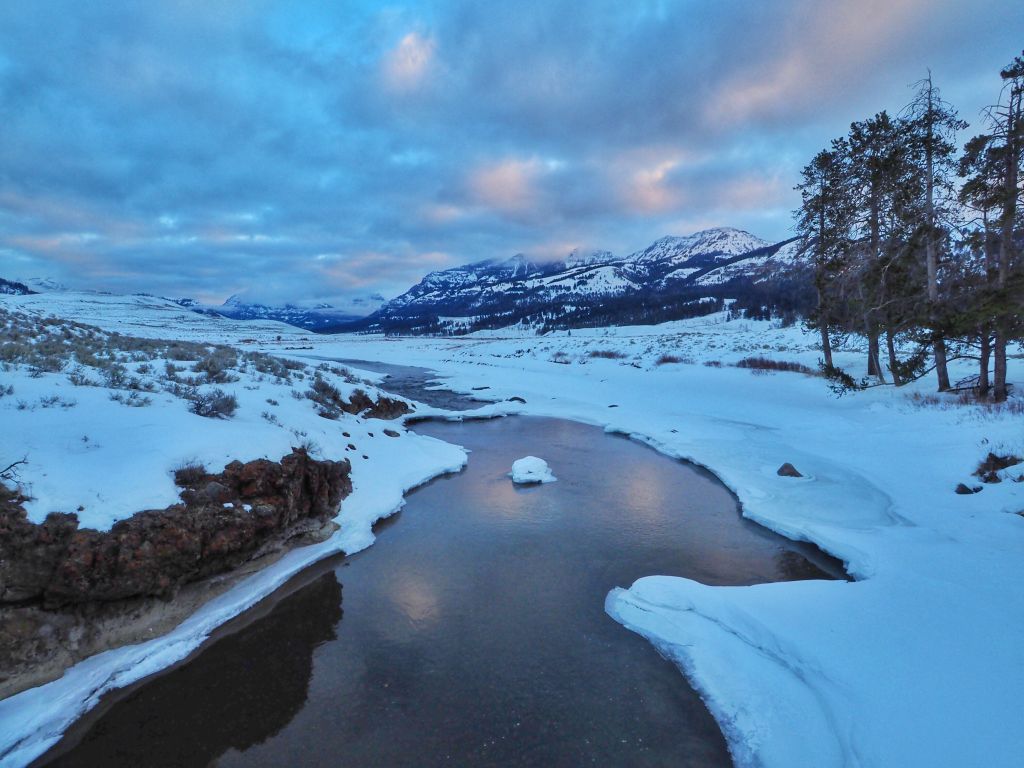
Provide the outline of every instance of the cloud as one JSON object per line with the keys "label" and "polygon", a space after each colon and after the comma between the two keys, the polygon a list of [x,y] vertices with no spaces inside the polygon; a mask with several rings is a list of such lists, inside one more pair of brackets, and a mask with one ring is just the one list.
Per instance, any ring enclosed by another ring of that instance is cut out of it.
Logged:
{"label": "cloud", "polygon": [[544,172],[544,168],[539,160],[532,158],[528,160],[509,159],[483,165],[472,172],[467,180],[471,198],[474,203],[492,208],[500,212],[517,214],[530,210],[538,201],[538,181]]}
{"label": "cloud", "polygon": [[572,247],[607,248],[622,253],[697,224],[733,224],[769,238],[788,236],[797,171],[810,155],[855,119],[906,103],[910,84],[930,65],[947,98],[955,96],[968,120],[998,92],[998,68],[1019,52],[1024,7],[1008,0],[981,0],[971,5],[949,0],[842,0],[735,4],[698,0],[688,3],[544,0],[489,5],[468,0],[330,4],[213,0],[142,4],[129,15],[114,1],[39,0],[0,5],[0,277],[50,275],[68,284],[111,290],[225,297],[244,290],[274,291],[284,300],[341,298],[379,291],[396,294],[433,268],[520,252],[561,256]]}
{"label": "cloud", "polygon": [[404,35],[397,44],[385,57],[383,70],[385,81],[390,88],[397,91],[407,91],[419,87],[428,76],[434,60],[435,41],[414,31]]}

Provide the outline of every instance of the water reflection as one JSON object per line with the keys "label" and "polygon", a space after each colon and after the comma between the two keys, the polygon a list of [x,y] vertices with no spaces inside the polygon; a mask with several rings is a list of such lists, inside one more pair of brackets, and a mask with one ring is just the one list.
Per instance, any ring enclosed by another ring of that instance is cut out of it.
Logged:
{"label": "water reflection", "polygon": [[54,766],[90,766],[125,765],[161,767],[204,766],[230,749],[245,750],[280,732],[305,705],[313,668],[314,650],[335,637],[335,626],[341,619],[341,586],[332,570],[276,605],[270,614],[250,624],[244,631],[228,635],[209,646],[197,659],[163,676],[157,677],[115,704],[74,750],[46,764]]}
{"label": "water reflection", "polygon": [[[154,764],[152,755],[174,754],[175,765],[261,766],[414,765],[630,765],[727,766],[730,762],[722,736],[695,691],[645,641],[616,624],[602,610],[607,591],[653,573],[687,576],[710,584],[747,584],[784,579],[828,577],[804,557],[805,550],[740,517],[734,497],[708,473],[669,459],[633,441],[604,436],[598,428],[550,419],[519,418],[469,423],[424,423],[416,429],[471,449],[468,469],[414,491],[401,514],[377,529],[378,543],[335,569],[345,588],[345,620],[334,627],[340,614],[336,598],[319,592],[302,607],[276,609],[267,622],[213,645],[193,662],[146,686],[98,720],[71,765],[133,766]],[[560,481],[528,490],[515,487],[507,477],[512,461],[530,453],[548,460]],[[287,649],[305,621],[301,650]],[[180,710],[203,701],[195,715]],[[282,657],[300,655],[293,668]],[[278,692],[282,675],[293,682]],[[266,640],[245,639],[251,633],[266,635]]]}

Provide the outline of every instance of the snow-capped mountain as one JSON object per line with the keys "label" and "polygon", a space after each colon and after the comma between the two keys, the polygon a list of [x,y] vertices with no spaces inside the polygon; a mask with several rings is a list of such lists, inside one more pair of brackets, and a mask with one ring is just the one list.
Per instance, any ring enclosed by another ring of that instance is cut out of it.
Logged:
{"label": "snow-capped mountain", "polygon": [[352,307],[339,308],[326,302],[302,306],[290,303],[279,305],[272,305],[247,301],[239,295],[233,295],[220,305],[204,304],[192,298],[171,299],[176,303],[195,312],[238,320],[271,320],[285,323],[311,331],[318,331],[341,324],[357,321],[379,308],[385,301],[382,296],[376,294],[366,297],[359,297],[348,302]]}
{"label": "snow-capped mountain", "polygon": [[536,263],[520,254],[506,260],[486,260],[427,274],[420,282],[365,319],[338,327],[347,330],[374,330],[412,332],[459,332],[521,323],[547,327],[648,322],[707,313],[772,278],[781,268],[792,266],[798,248],[793,241],[772,244],[740,229],[721,227],[681,237],[663,237],[646,248],[621,258],[606,250],[582,253],[576,249],[560,262]]}

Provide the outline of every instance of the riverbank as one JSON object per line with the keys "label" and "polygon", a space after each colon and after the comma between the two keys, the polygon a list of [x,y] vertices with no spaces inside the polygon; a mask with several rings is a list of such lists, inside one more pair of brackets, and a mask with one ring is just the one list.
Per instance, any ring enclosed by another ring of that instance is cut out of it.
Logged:
{"label": "riverbank", "polygon": [[[703,695],[728,739],[735,762],[743,765],[1014,766],[1024,748],[1024,736],[1013,714],[1024,688],[1024,596],[1015,586],[1024,550],[1024,482],[1017,482],[1020,466],[1003,470],[1002,483],[984,484],[974,474],[989,453],[1024,456],[1018,403],[1000,409],[959,403],[955,396],[931,397],[929,380],[904,389],[879,388],[837,398],[819,378],[791,372],[766,373],[730,365],[754,354],[813,366],[815,343],[798,329],[776,329],[765,323],[725,323],[712,318],[666,327],[580,331],[538,339],[479,337],[465,340],[371,339],[336,342],[346,355],[417,363],[442,371],[445,384],[465,393],[484,385],[493,398],[521,397],[526,413],[578,420],[641,439],[668,455],[692,460],[713,470],[742,500],[744,515],[792,539],[810,541],[843,560],[857,581],[714,588],[678,577],[642,579],[608,595],[609,614],[646,637],[678,664]],[[861,351],[852,347],[836,357],[853,371],[862,360]],[[803,478],[781,477],[776,471],[786,461],[796,466]],[[967,496],[955,492],[960,482],[983,490]],[[1010,378],[1020,380],[1020,359],[1014,359]],[[664,354],[683,361],[658,364]]]}
{"label": "riverbank", "polygon": [[[193,322],[192,333],[278,354],[367,359],[431,367],[447,385],[465,393],[482,392],[506,405],[484,407],[481,413],[520,412],[582,421],[643,440],[669,456],[688,458],[714,471],[741,499],[744,515],[792,539],[812,541],[844,561],[858,581],[713,588],[683,579],[642,580],[610,595],[607,610],[675,660],[704,695],[739,765],[1016,765],[1024,740],[1013,714],[1024,689],[1024,599],[1015,587],[1024,550],[1023,486],[1011,472],[976,494],[955,494],[957,484],[983,485],[971,474],[990,451],[1023,454],[1018,414],[929,397],[930,381],[902,390],[882,388],[838,398],[817,378],[789,372],[763,373],[731,365],[754,354],[815,366],[815,341],[800,330],[713,318],[649,328],[603,329],[541,338],[489,335],[466,339],[329,338],[293,333],[278,340],[272,329],[246,334],[236,325]],[[44,748],[103,691],[182,658],[206,633],[332,547],[354,551],[372,542],[371,522],[401,506],[401,490],[465,461],[460,450],[403,433],[391,452],[354,464],[355,491],[342,510],[340,533],[324,544],[298,550],[217,600],[157,644],[75,668],[55,684],[26,692],[18,707],[0,701],[0,715],[11,761]],[[114,326],[128,315],[140,335],[167,333],[160,316],[110,300],[115,309],[90,309],[97,324]],[[837,362],[856,371],[863,352],[854,346],[837,352]],[[775,470],[791,462],[804,477],[780,477]],[[1010,378],[1020,380],[1020,361],[1013,360]],[[53,699],[66,702],[54,716]]]}

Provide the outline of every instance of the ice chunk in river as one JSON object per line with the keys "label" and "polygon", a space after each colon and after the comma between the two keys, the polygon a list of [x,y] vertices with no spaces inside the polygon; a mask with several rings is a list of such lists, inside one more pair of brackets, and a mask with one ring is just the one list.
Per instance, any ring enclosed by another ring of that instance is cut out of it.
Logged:
{"label": "ice chunk in river", "polygon": [[514,461],[510,475],[514,483],[540,483],[555,482],[556,478],[545,461],[537,457],[529,456]]}

